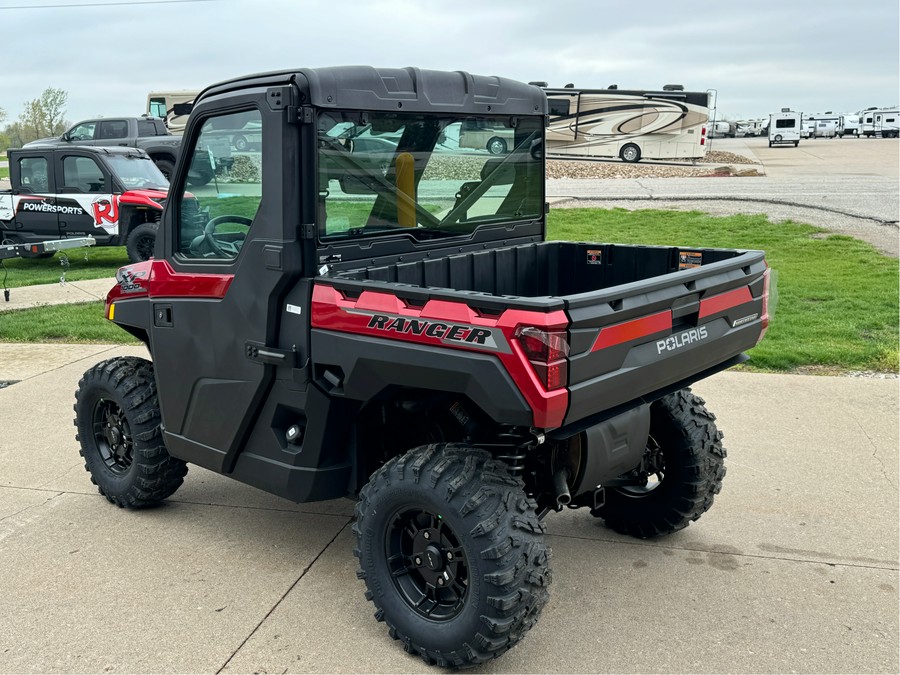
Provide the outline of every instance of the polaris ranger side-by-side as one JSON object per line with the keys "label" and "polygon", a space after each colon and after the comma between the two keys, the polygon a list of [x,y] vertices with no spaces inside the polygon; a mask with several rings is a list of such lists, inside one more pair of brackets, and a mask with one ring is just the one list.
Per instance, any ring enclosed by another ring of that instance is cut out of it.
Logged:
{"label": "polaris ranger side-by-side", "polygon": [[[8,151],[11,189],[0,194],[0,242],[31,245],[71,237],[93,237],[98,245],[124,245],[132,263],[147,260],[153,255],[158,222],[167,196],[168,183],[145,152],[131,148],[76,147],[61,148],[35,147]],[[56,249],[51,248],[37,253],[26,250],[25,257],[51,257]]]}
{"label": "polaris ranger side-by-side", "polygon": [[[123,268],[107,300],[107,317],[148,345],[153,362],[131,357],[107,360],[86,371],[76,394],[76,424],[86,467],[103,495],[119,507],[149,507],[176,492],[191,462],[300,503],[357,494],[354,550],[375,614],[408,651],[441,666],[466,666],[498,656],[525,636],[547,601],[551,574],[541,518],[552,510],[584,507],[618,532],[647,538],[680,530],[709,509],[725,475],[722,437],[702,402],[686,386],[743,360],[767,330],[769,274],[762,251],[545,241],[544,152],[546,98],[536,86],[460,72],[349,67],[297,70],[244,77],[209,87],[196,99],[152,260]],[[186,185],[190,162],[217,160],[193,151],[237,114],[261,123],[261,171],[211,196],[192,194]],[[504,156],[461,151],[450,142],[471,119],[512,129],[513,145]]]}

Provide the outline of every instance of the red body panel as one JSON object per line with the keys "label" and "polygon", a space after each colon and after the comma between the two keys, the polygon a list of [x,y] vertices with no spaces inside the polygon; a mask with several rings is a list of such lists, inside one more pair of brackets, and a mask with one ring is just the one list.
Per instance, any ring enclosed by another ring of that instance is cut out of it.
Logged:
{"label": "red body panel", "polygon": [[148,296],[154,298],[179,297],[224,298],[234,275],[183,273],[175,272],[168,261],[152,259],[126,266],[119,269],[116,276],[118,284],[109,291],[106,301],[107,317],[110,304],[116,301]]}
{"label": "red body panel", "polygon": [[[484,316],[463,303],[440,300],[431,300],[421,307],[413,307],[391,294],[365,291],[356,299],[349,298],[331,286],[317,284],[313,291],[311,314],[311,328],[364,335],[384,339],[396,339],[443,348],[461,349],[489,353],[498,357],[533,411],[534,427],[545,429],[556,428],[562,424],[568,404],[568,390],[564,388],[547,391],[539,380],[514,334],[518,326],[533,326],[548,330],[562,330],[569,324],[568,318],[562,310],[546,313],[510,309],[497,316]],[[504,352],[474,344],[462,342],[450,344],[435,335],[397,332],[388,334],[369,325],[375,313],[380,313],[424,321],[455,322],[471,326],[499,329],[511,349]]]}

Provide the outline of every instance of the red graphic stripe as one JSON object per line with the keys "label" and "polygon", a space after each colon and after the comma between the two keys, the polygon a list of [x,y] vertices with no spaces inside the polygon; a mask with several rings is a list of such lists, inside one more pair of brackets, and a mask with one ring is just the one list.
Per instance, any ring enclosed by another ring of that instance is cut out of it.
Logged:
{"label": "red graphic stripe", "polygon": [[745,286],[740,288],[703,299],[700,303],[699,318],[701,319],[752,301],[753,299],[750,293],[749,287]]}
{"label": "red graphic stripe", "polygon": [[672,330],[672,317],[670,309],[662,312],[602,328],[593,346],[591,351],[596,351],[620,344],[651,336],[657,333]]}

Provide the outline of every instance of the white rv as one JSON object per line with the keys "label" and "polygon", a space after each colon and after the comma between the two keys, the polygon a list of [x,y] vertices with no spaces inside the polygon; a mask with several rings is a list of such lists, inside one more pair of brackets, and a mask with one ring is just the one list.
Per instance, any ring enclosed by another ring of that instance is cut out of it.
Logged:
{"label": "white rv", "polygon": [[872,135],[880,135],[884,138],[897,138],[900,133],[900,109],[896,107],[883,108],[867,111],[873,116],[872,127]]}
{"label": "white rv", "polygon": [[626,162],[637,162],[643,159],[698,159],[706,155],[706,125],[709,120],[709,94],[705,92],[689,92],[680,85],[666,85],[659,91],[608,89],[544,88],[550,107],[550,121],[547,130],[547,155],[601,157],[618,157]]}
{"label": "white rv", "polygon": [[154,117],[158,117],[163,119],[170,133],[179,135],[183,133],[188,119],[188,115],[175,115],[173,108],[175,104],[184,103],[192,103],[200,91],[186,90],[167,92],[152,92],[148,94],[146,113]]}
{"label": "white rv", "polygon": [[769,147],[778,144],[793,144],[795,147],[799,145],[801,134],[801,126],[803,119],[802,113],[791,111],[787,109],[783,109],[778,113],[772,113],[770,116],[768,137]]}
{"label": "white rv", "polygon": [[858,137],[860,134],[860,130],[861,116],[858,114],[850,114],[849,113],[840,115],[836,130],[836,134],[839,138],[843,138],[845,136],[854,136]]}

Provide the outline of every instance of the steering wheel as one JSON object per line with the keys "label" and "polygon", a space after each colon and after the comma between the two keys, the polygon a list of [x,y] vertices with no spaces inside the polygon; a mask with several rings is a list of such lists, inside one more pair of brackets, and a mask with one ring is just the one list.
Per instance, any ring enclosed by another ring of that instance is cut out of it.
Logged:
{"label": "steering wheel", "polygon": [[240,251],[239,241],[218,241],[215,236],[216,228],[220,225],[227,222],[248,226],[252,223],[251,219],[242,216],[225,214],[211,219],[204,228],[204,232],[192,242],[190,248],[192,253],[203,255],[199,245],[205,244],[217,257],[235,259]]}

